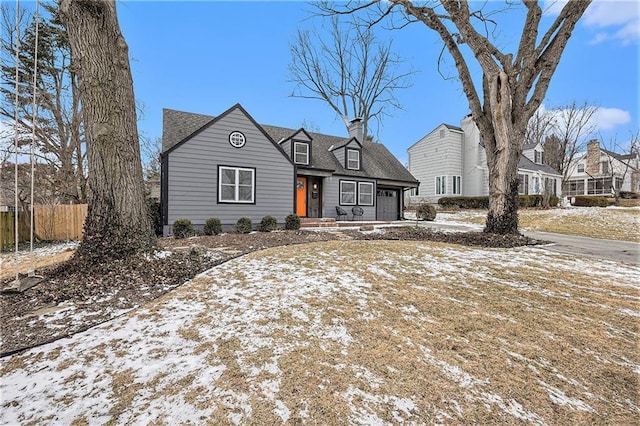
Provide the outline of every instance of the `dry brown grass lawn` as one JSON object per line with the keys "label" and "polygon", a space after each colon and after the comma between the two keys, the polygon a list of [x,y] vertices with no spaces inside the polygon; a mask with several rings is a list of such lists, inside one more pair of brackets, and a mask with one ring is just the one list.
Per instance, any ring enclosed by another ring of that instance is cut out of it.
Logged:
{"label": "dry brown grass lawn", "polygon": [[[352,241],[276,248],[254,253],[211,270],[145,308],[74,339],[10,358],[0,373],[5,407],[22,404],[20,421],[39,421],[56,409],[55,400],[65,400],[65,414],[57,414],[57,421],[81,421],[97,416],[114,423],[152,422],[159,425],[186,422],[205,424],[481,424],[634,425],[640,423],[638,329],[640,313],[640,268],[551,254],[535,248],[484,249],[434,243],[375,241]],[[16,386],[19,381],[52,381],[65,387],[28,385]],[[58,344],[65,348],[52,360],[37,354],[56,350]],[[103,358],[83,358],[81,354],[93,353],[98,346]],[[84,399],[87,392],[101,397]],[[18,389],[29,388],[28,398]]]}
{"label": "dry brown grass lawn", "polygon": [[[525,230],[557,233],[562,234],[584,236],[596,238],[636,242],[640,242],[640,209],[634,208],[613,208],[584,208],[540,210],[532,209],[520,209],[519,214],[519,221],[521,229]],[[439,217],[440,220],[449,220],[484,225],[486,218],[486,210],[469,210],[454,212],[442,212]]]}

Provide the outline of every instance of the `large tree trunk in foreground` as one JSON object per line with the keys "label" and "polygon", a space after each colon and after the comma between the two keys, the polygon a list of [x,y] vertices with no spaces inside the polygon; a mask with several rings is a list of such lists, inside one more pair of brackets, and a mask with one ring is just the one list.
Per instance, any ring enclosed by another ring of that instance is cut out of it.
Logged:
{"label": "large tree trunk in foreground", "polygon": [[484,93],[489,96],[484,100],[486,113],[476,119],[484,145],[489,173],[489,209],[484,232],[502,234],[518,234],[518,184],[517,167],[522,151],[522,145],[528,120],[513,116],[511,84],[506,72],[500,71],[491,76],[484,74]]}
{"label": "large tree trunk in foreground", "polygon": [[120,31],[117,19],[115,2],[110,0],[60,0],[61,15],[69,36],[74,70],[79,78],[79,87],[86,130],[88,165],[89,203],[84,238],[76,254],[81,261],[96,262],[127,257],[138,252],[149,250],[154,244],[149,217],[144,200],[143,180],[132,79],[129,62],[127,45]]}
{"label": "large tree trunk in foreground", "polygon": [[[420,21],[438,34],[446,49],[453,59],[474,120],[478,126],[487,155],[490,201],[485,232],[504,234],[518,233],[517,165],[523,148],[526,125],[543,101],[550,82],[573,30],[592,0],[572,0],[565,4],[546,30],[541,27],[544,12],[538,0],[522,0],[526,13],[517,51],[510,53],[501,51],[492,41],[496,9],[490,7],[483,11],[491,2],[477,2],[444,0],[428,2],[405,0],[371,0],[367,2],[335,2],[323,0],[318,7],[325,15],[364,13],[361,23],[370,26],[389,18],[392,28],[401,28],[414,21]],[[468,64],[478,64],[483,71],[482,98],[473,76]]]}

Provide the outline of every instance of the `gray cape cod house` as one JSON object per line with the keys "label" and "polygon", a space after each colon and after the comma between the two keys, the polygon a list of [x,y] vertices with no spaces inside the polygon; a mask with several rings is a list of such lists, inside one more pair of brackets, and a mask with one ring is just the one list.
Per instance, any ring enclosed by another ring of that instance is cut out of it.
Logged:
{"label": "gray cape cod house", "polygon": [[382,144],[363,140],[360,120],[354,120],[351,124],[348,137],[332,136],[306,131],[258,124],[239,103],[216,117],[167,109],[163,109],[163,127],[161,165],[161,210],[165,236],[169,235],[174,221],[181,218],[190,219],[196,229],[201,229],[208,218],[218,217],[225,228],[231,228],[241,216],[249,217],[255,225],[266,215],[272,215],[282,224],[287,215],[294,213],[302,217],[321,218],[336,218],[338,210],[347,211],[347,217],[353,219],[353,207],[360,207],[362,215],[358,220],[396,220],[402,218],[404,191],[418,187],[418,182],[409,172]]}

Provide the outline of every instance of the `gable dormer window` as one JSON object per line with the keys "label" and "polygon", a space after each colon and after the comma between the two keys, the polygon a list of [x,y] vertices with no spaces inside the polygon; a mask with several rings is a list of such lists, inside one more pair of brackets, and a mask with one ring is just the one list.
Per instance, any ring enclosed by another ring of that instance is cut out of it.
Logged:
{"label": "gable dormer window", "polygon": [[294,162],[297,164],[302,164],[309,165],[309,144],[301,142],[294,142]]}
{"label": "gable dormer window", "polygon": [[544,161],[543,152],[538,151],[534,151],[534,163],[539,164],[543,164]]}
{"label": "gable dormer window", "polygon": [[359,150],[351,149],[347,149],[347,167],[345,168],[352,170],[359,170],[360,168],[360,152]]}

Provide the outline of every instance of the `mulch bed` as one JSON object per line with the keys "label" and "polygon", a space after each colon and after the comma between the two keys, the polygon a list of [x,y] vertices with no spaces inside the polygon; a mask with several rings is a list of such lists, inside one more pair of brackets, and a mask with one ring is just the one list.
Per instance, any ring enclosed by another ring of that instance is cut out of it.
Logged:
{"label": "mulch bed", "polygon": [[[162,238],[157,241],[161,249],[173,252],[172,256],[160,257],[140,256],[93,266],[90,270],[73,268],[73,262],[37,271],[44,279],[37,286],[19,294],[0,294],[0,357],[55,340],[72,335],[114,318],[127,310],[140,306],[166,293],[189,280],[197,274],[238,256],[271,247],[336,240],[421,240],[487,247],[515,247],[540,243],[523,236],[485,234],[480,232],[462,233],[443,233],[424,228],[405,227],[401,228],[389,228],[378,232],[363,232],[351,230],[331,231],[282,231],[267,233],[238,234],[230,233],[217,236],[202,236],[185,239]],[[54,328],[39,315],[29,315],[35,311],[48,308],[54,309],[62,303],[70,306],[66,315],[59,314]]]}

